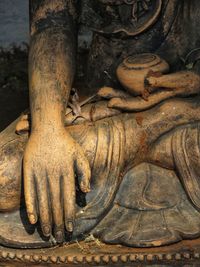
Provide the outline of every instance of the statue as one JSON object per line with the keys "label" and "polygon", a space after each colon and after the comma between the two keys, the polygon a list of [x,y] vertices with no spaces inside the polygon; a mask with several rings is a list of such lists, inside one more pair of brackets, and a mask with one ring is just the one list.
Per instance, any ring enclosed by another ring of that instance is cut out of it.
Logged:
{"label": "statue", "polygon": [[[200,23],[198,16],[199,6],[197,0],[178,1],[154,0],[84,0],[80,2],[75,0],[30,0],[31,12],[31,37],[29,59],[30,112],[24,114],[0,134],[0,223],[0,244],[9,248],[30,249],[48,248],[63,244],[84,241],[90,236],[106,244],[135,248],[150,248],[171,245],[180,241],[200,238],[200,192],[199,169],[200,159],[199,148],[200,102],[199,47],[200,37],[197,30]],[[72,90],[75,73],[77,40],[83,27],[93,32],[93,38],[90,44],[84,78],[82,82],[87,98],[80,102],[76,91]]]}

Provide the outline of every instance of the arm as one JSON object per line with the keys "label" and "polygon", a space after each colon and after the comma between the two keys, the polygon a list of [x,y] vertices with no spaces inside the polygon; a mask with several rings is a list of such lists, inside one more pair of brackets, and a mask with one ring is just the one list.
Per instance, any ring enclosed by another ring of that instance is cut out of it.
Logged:
{"label": "arm", "polygon": [[50,1],[34,0],[31,9],[31,38],[29,58],[30,104],[32,119],[32,132],[43,127],[49,127],[50,125],[55,128],[63,126],[63,119],[65,108],[65,101],[67,101],[71,88],[74,76],[75,66],[76,34],[76,26],[71,15],[68,13],[66,1]]}
{"label": "arm", "polygon": [[33,225],[40,219],[42,231],[45,236],[50,236],[52,227],[54,228],[54,235],[59,242],[63,242],[64,232],[64,224],[67,231],[72,232],[75,210],[75,174],[80,177],[80,187],[85,192],[89,191],[90,168],[81,148],[64,128],[64,118],[65,108],[72,85],[75,69],[76,31],[76,25],[73,16],[70,12],[73,6],[68,6],[68,0],[31,0],[31,38],[29,58],[29,79],[30,103],[32,123],[31,128],[31,134],[25,150],[24,159],[24,185],[26,206],[29,219]]}

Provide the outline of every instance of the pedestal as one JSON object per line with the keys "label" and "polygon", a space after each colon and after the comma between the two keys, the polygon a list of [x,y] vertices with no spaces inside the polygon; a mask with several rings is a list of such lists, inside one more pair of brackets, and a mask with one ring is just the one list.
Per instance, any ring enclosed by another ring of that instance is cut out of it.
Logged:
{"label": "pedestal", "polygon": [[142,266],[155,265],[160,266],[168,265],[173,266],[199,266],[200,262],[200,239],[197,240],[185,241],[169,246],[147,249],[131,248],[120,246],[102,244],[98,240],[90,242],[77,242],[74,244],[66,244],[61,247],[56,247],[49,249],[32,250],[8,249],[4,247],[0,247],[0,266],[4,266],[9,267],[13,266],[17,267],[24,266],[61,266],[59,267],[69,266]]}

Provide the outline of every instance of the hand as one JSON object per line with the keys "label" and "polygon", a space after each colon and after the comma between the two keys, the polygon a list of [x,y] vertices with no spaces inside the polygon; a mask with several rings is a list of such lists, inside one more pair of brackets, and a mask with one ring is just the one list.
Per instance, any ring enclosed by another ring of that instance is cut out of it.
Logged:
{"label": "hand", "polygon": [[178,96],[183,97],[196,94],[200,92],[200,76],[192,72],[186,71],[166,75],[162,75],[158,77],[153,76],[148,78],[147,80],[151,88],[151,92],[147,99],[140,97],[135,97],[128,93],[108,87],[101,88],[97,95],[109,100],[108,107],[130,112],[136,112],[143,111],[152,107],[167,99]]}
{"label": "hand", "polygon": [[170,90],[171,91],[163,91],[151,94],[148,98],[148,100],[146,100],[140,96],[136,97],[133,96],[127,93],[120,90],[114,89],[109,87],[105,87],[101,89],[100,89],[98,93],[98,95],[104,98],[109,100],[108,105],[109,108],[116,109],[123,111],[134,112],[138,112],[146,110],[152,107],[161,102],[161,101],[171,97],[174,96],[174,92]]}
{"label": "hand", "polygon": [[75,209],[75,173],[78,177],[81,190],[86,193],[90,191],[90,169],[89,164],[81,148],[66,131],[64,127],[53,131],[46,130],[42,130],[32,133],[28,142],[25,150],[23,166],[24,170],[24,186],[26,207],[30,223],[35,224],[39,218],[44,236],[49,237],[52,231],[52,227],[54,226],[54,235],[58,243],[64,240],[64,227],[68,232],[72,232],[74,227]]}

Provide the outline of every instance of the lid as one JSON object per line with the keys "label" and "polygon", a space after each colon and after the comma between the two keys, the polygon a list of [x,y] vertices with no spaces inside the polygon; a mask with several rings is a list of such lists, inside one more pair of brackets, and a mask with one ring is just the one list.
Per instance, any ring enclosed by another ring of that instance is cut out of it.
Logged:
{"label": "lid", "polygon": [[161,58],[158,56],[153,54],[145,53],[146,54],[142,54],[131,56],[125,59],[122,64],[127,68],[130,69],[143,69],[152,67],[157,65],[161,63]]}

